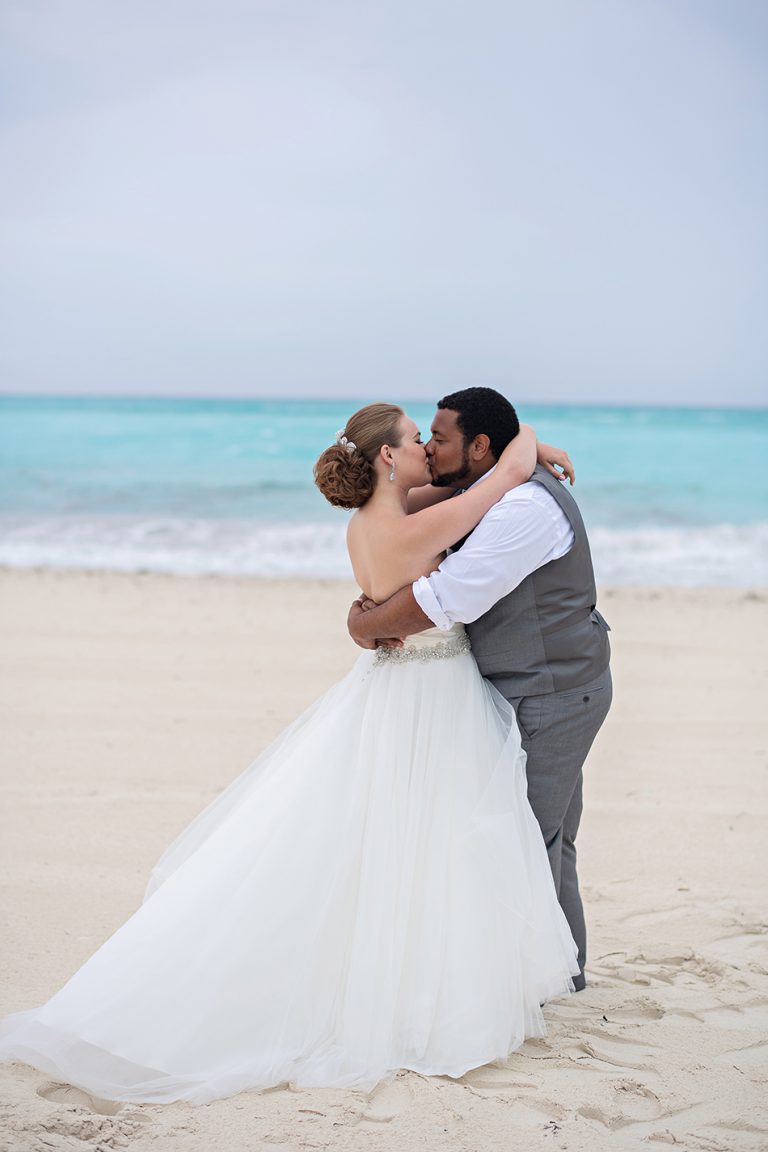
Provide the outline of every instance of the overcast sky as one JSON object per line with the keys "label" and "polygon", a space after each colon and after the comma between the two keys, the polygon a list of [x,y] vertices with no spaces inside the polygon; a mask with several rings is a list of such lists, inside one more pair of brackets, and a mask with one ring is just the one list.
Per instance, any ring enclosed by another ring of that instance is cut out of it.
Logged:
{"label": "overcast sky", "polygon": [[43,392],[425,397],[475,383],[499,387],[521,400],[768,404],[768,5],[762,0],[132,0],[3,0],[0,58],[2,259],[0,313],[0,391]]}

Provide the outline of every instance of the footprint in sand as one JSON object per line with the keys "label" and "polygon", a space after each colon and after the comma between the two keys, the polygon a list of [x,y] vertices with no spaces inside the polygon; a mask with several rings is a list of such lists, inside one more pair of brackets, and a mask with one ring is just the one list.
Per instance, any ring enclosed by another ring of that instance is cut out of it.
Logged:
{"label": "footprint in sand", "polygon": [[665,1014],[665,1009],[656,1001],[650,998],[646,999],[636,998],[614,1007],[606,1007],[603,1014],[609,1022],[615,1022],[623,1024],[644,1024],[661,1019]]}
{"label": "footprint in sand", "polygon": [[565,1050],[565,1054],[578,1061],[580,1065],[595,1068],[606,1067],[653,1071],[654,1052],[650,1050],[656,1046],[647,1044],[643,1046],[615,1035],[601,1034],[591,1040],[583,1040]]}
{"label": "footprint in sand", "polygon": [[587,1024],[595,1019],[596,1015],[605,1017],[608,1022],[626,1024],[645,1024],[662,1018],[665,1014],[665,1010],[656,1000],[638,997],[632,999],[624,1000],[612,1007],[604,1004],[598,1009],[594,1003],[580,997],[575,1004],[568,1002],[548,1004],[547,1009],[547,1018],[551,1023],[562,1022],[566,1024]]}
{"label": "footprint in sand", "polygon": [[95,1097],[73,1086],[54,1082],[45,1082],[36,1089],[37,1095],[50,1102],[85,1109],[98,1115],[107,1116],[114,1116],[123,1109],[124,1105],[119,1102],[109,1101]]}
{"label": "footprint in sand", "polygon": [[578,1109],[579,1115],[589,1120],[594,1120],[610,1130],[615,1131],[628,1126],[650,1121],[656,1121],[669,1113],[654,1091],[647,1085],[635,1079],[623,1079],[611,1085],[612,1099],[606,1101],[605,1106],[585,1106]]}
{"label": "footprint in sand", "polygon": [[759,1041],[744,1047],[733,1049],[723,1053],[717,1058],[719,1062],[724,1062],[736,1067],[739,1071],[753,1079],[758,1078],[762,1083],[768,1070],[768,1043]]}
{"label": "footprint in sand", "polygon": [[714,955],[716,959],[736,968],[744,967],[764,974],[768,968],[768,937],[765,926],[761,924],[739,925],[734,932],[725,934],[708,945],[707,951]]}
{"label": "footprint in sand", "polygon": [[411,1102],[411,1093],[405,1079],[397,1079],[380,1084],[370,1095],[358,1122],[363,1127],[381,1125],[392,1121],[409,1109]]}
{"label": "footprint in sand", "polygon": [[469,1071],[456,1082],[474,1090],[486,1091],[496,1093],[514,1093],[521,1090],[531,1090],[537,1087],[535,1082],[516,1073],[509,1069],[492,1065],[487,1065]]}
{"label": "footprint in sand", "polygon": [[691,913],[691,906],[683,904],[679,904],[662,909],[657,908],[644,910],[639,908],[617,918],[621,922],[631,926],[644,927],[669,920],[679,918],[681,914]]}
{"label": "footprint in sand", "polygon": [[[768,1147],[768,1128],[758,1123],[754,1123],[747,1119],[735,1119],[730,1121],[713,1121],[706,1125],[705,1132],[707,1128],[712,1131],[717,1141],[716,1147],[722,1147],[724,1138],[732,1141],[739,1140],[738,1147],[764,1149]],[[748,1145],[744,1140],[745,1136],[755,1138]],[[736,1146],[735,1143],[729,1146]]]}
{"label": "footprint in sand", "polygon": [[741,1004],[708,1001],[704,1003],[695,1002],[685,1007],[674,1006],[668,1009],[668,1014],[700,1023],[716,1024],[726,1028],[741,1028],[746,1027],[760,1028],[768,1034],[768,1000],[761,998],[744,1000]]}
{"label": "footprint in sand", "polygon": [[723,965],[713,960],[709,960],[687,949],[677,953],[639,953],[634,955],[615,953],[603,958],[602,964],[592,965],[592,969],[601,976],[614,983],[625,983],[647,985],[671,985],[694,982],[700,980],[710,984],[719,983],[725,971]]}

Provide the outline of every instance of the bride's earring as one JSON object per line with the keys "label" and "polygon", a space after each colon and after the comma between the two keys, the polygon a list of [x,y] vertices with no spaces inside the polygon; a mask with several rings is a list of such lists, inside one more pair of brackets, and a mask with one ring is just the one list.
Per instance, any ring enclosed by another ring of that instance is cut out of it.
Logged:
{"label": "bride's earring", "polygon": [[391,471],[389,475],[389,480],[394,482],[395,478],[395,463],[393,460],[392,463]]}

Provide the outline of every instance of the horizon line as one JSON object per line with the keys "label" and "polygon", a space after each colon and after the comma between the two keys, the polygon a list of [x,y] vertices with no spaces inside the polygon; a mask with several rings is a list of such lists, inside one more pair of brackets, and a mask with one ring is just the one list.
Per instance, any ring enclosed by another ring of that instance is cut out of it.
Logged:
{"label": "horizon line", "polygon": [[[26,392],[6,391],[0,388],[0,400],[58,400],[133,401],[193,401],[235,403],[254,403],[265,402],[334,404],[359,403],[363,406],[376,401],[363,396],[326,396],[265,394],[153,392],[122,392],[108,393],[89,391],[42,391]],[[657,401],[548,399],[544,400],[525,398],[513,401],[515,406],[551,408],[587,408],[708,410],[741,412],[768,411],[768,402],[748,401],[734,403],[713,401],[698,403],[691,401]],[[435,404],[436,400],[422,396],[398,397],[402,403]]]}

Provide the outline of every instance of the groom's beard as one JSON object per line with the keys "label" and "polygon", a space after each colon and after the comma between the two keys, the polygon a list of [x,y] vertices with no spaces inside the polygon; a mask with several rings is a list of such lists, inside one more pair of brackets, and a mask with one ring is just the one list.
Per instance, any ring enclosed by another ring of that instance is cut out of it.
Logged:
{"label": "groom's beard", "polygon": [[462,464],[460,468],[451,472],[444,473],[437,475],[433,475],[432,482],[432,486],[438,487],[457,486],[469,476],[471,470],[468,451],[465,448],[463,456]]}

